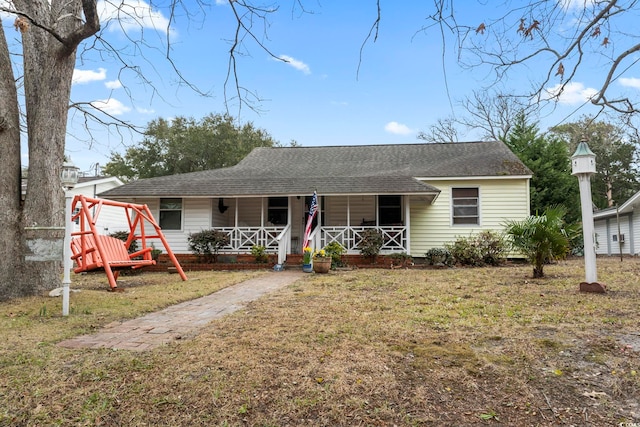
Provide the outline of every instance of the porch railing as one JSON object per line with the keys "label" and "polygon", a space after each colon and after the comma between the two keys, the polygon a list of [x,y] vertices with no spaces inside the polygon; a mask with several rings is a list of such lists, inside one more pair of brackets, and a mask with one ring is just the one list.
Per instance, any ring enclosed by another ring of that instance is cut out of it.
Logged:
{"label": "porch railing", "polygon": [[291,243],[291,226],[287,225],[278,236],[276,239],[278,243],[278,265],[282,266],[286,260],[287,255],[290,251]]}
{"label": "porch railing", "polygon": [[[351,227],[343,226],[326,226],[314,229],[310,236],[309,246],[315,249],[321,248],[332,242],[337,242],[347,249],[347,253],[355,254],[359,252],[358,244],[362,239],[362,234],[367,230],[376,229],[382,233],[383,239],[383,245],[381,249],[381,253],[407,252],[407,226],[355,226]],[[229,244],[220,250],[221,253],[250,253],[253,246],[258,245],[265,246],[267,253],[278,253],[278,263],[281,264],[286,259],[286,255],[291,252],[291,226],[279,227],[216,227],[217,230],[229,233]]]}
{"label": "porch railing", "polygon": [[228,233],[229,237],[229,244],[221,249],[220,252],[233,253],[250,253],[253,246],[256,245],[265,246],[267,253],[277,253],[279,246],[278,238],[285,229],[285,227],[278,227],[273,226],[269,227],[217,227],[214,229]]}
{"label": "porch railing", "polygon": [[347,253],[359,253],[358,243],[362,240],[362,234],[368,230],[375,229],[382,233],[383,241],[383,245],[381,248],[381,253],[407,252],[407,226],[354,226],[350,227],[338,226],[330,227],[326,226],[321,228],[320,239],[320,247],[323,247],[333,242],[337,242],[347,249]]}

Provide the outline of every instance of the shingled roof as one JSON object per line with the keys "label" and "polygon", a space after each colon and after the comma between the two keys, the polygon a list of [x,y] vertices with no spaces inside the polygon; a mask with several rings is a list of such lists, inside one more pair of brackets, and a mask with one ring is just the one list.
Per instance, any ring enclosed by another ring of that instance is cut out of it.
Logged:
{"label": "shingled roof", "polygon": [[292,195],[309,194],[314,190],[323,195],[356,194],[436,194],[440,191],[434,186],[423,183],[418,178],[441,178],[516,176],[526,177],[531,175],[531,171],[501,142],[470,142],[464,143],[306,147],[256,148],[236,166],[226,168],[139,180],[102,193],[101,197],[215,197]]}

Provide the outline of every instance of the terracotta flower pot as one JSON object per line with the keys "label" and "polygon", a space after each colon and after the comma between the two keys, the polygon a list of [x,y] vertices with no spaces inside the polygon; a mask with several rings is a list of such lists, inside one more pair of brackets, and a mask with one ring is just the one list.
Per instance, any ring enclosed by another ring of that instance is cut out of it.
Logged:
{"label": "terracotta flower pot", "polygon": [[314,272],[318,273],[322,273],[324,274],[328,273],[331,267],[331,258],[329,257],[318,257],[313,259],[313,268]]}

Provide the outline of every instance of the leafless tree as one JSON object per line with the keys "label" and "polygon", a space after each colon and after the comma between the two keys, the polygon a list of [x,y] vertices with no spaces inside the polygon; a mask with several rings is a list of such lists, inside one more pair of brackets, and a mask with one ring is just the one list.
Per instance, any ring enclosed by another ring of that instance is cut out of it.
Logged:
{"label": "leafless tree", "polygon": [[458,126],[460,123],[452,115],[445,118],[437,119],[436,124],[430,125],[428,131],[422,131],[418,133],[417,138],[429,143],[452,143],[459,142]]}
{"label": "leafless tree", "polygon": [[536,111],[535,106],[525,102],[520,98],[507,94],[493,94],[487,91],[475,90],[459,104],[462,112],[459,116],[450,116],[444,119],[438,119],[436,123],[430,126],[428,132],[420,132],[417,138],[430,142],[458,142],[460,134],[464,134],[469,131],[478,132],[482,140],[504,140],[509,133],[519,115],[523,115],[528,120],[534,116]]}

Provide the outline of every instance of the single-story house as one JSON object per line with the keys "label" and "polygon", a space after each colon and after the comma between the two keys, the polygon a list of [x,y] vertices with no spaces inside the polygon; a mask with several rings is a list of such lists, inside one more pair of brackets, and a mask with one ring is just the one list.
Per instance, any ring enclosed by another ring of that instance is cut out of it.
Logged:
{"label": "single-story house", "polygon": [[611,255],[615,256],[620,254],[635,255],[640,253],[640,215],[634,213],[636,209],[640,209],[640,192],[637,192],[620,206],[609,208],[594,212],[593,216],[594,220],[594,225],[596,254],[603,255]]}
{"label": "single-story house", "polygon": [[426,144],[257,148],[234,167],[139,180],[101,193],[99,197],[148,205],[159,223],[174,253],[189,253],[188,238],[190,233],[212,228],[229,233],[231,243],[220,252],[248,254],[254,245],[264,245],[269,253],[277,253],[281,262],[287,254],[300,253],[311,196],[315,190],[318,196],[318,212],[311,238],[311,247],[318,249],[332,242],[338,242],[352,254],[358,254],[358,243],[364,230],[376,228],[385,236],[381,254],[403,252],[419,258],[430,249],[483,230],[502,231],[504,220],[521,220],[529,216],[529,183],[532,173],[502,142],[471,142]]}

